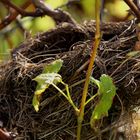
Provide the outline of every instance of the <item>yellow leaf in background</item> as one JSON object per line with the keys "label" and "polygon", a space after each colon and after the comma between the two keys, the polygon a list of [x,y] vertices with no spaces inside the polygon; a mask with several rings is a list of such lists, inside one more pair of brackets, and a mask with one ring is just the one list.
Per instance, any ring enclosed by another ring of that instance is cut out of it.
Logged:
{"label": "yellow leaf in background", "polygon": [[46,3],[50,5],[50,7],[55,9],[56,8],[66,3],[68,0],[46,0]]}
{"label": "yellow leaf in background", "polygon": [[127,15],[128,11],[126,11],[130,9],[129,8],[126,3],[123,2],[125,1],[119,0],[116,1],[107,3],[106,6],[106,8],[110,15],[120,18],[123,18]]}
{"label": "yellow leaf in background", "polygon": [[40,31],[38,32],[42,31],[45,31],[51,29],[55,27],[55,23],[53,19],[50,17],[46,16],[42,18],[38,18],[35,20],[35,24],[33,28],[34,28],[34,31]]}
{"label": "yellow leaf in background", "polygon": [[83,6],[84,10],[87,16],[88,15],[90,17],[94,18],[95,16],[95,11],[94,7],[95,3],[95,0],[82,0],[81,2]]}

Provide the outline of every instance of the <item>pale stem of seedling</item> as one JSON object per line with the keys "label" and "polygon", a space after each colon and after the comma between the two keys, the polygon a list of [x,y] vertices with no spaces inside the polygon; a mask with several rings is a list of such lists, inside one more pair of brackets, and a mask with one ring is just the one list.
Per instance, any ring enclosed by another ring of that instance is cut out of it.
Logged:
{"label": "pale stem of seedling", "polygon": [[99,95],[97,92],[96,94],[91,97],[91,98],[86,101],[85,106],[91,101],[98,95]]}
{"label": "pale stem of seedling", "polygon": [[71,97],[69,90],[68,84],[67,84],[62,81],[61,82],[65,87],[67,94],[68,100],[71,104],[76,112],[77,116],[79,114],[79,110],[75,105]]}
{"label": "pale stem of seedling", "polygon": [[90,75],[91,77],[92,70],[96,55],[97,51],[100,41],[100,35],[101,37],[100,32],[100,7],[101,3],[100,3],[101,1],[100,0],[96,0],[95,3],[95,10],[96,26],[95,41],[93,44],[93,46],[91,54],[90,61],[88,66],[87,75],[86,73],[86,78],[83,90],[81,102],[80,110],[78,118],[77,136],[77,140],[80,140],[81,136],[81,131],[84,114],[84,111],[85,107],[86,99],[88,91],[89,84],[90,80]]}
{"label": "pale stem of seedling", "polygon": [[63,91],[59,88],[53,83],[50,84],[57,89],[68,101],[68,98]]}
{"label": "pale stem of seedling", "polygon": [[71,98],[69,90],[68,85],[61,81],[61,83],[65,86],[67,94],[67,95],[59,88],[53,83],[51,83],[53,87],[54,86],[66,99],[67,99],[74,109],[77,115],[79,113],[79,109],[76,107]]}

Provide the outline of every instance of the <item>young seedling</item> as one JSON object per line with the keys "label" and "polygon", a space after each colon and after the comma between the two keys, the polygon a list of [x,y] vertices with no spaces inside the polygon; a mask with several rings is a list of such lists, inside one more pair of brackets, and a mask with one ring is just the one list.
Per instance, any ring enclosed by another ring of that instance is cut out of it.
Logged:
{"label": "young seedling", "polygon": [[[60,74],[58,74],[58,73],[62,66],[63,61],[59,59],[59,60],[54,61],[45,67],[42,73],[33,79],[34,80],[37,82],[37,86],[35,91],[32,104],[33,104],[34,108],[38,113],[39,109],[40,101],[40,96],[41,98],[43,92],[51,85],[59,91],[59,93],[63,95],[68,101],[74,109],[76,113],[78,118],[79,118],[80,114],[80,110],[78,108],[74,103],[71,97],[71,94],[70,94],[68,85],[62,81],[62,78]],[[100,78],[100,81],[95,79],[92,77],[90,77],[90,82],[93,84],[97,85],[98,89],[98,92],[86,101],[85,100],[84,107],[97,96],[101,98],[100,99],[98,103],[96,105],[93,111],[90,122],[91,128],[95,129],[95,123],[99,120],[108,115],[108,111],[110,108],[112,104],[113,99],[116,93],[116,89],[113,83],[111,78],[107,75],[103,74]],[[59,83],[64,84],[66,93],[60,89],[57,85]],[[78,137],[76,138],[80,139],[80,137]]]}
{"label": "young seedling", "polygon": [[[35,91],[32,103],[37,113],[39,111],[40,99],[41,96],[44,91],[51,85],[59,91],[68,101],[73,107],[77,114],[79,113],[79,110],[78,109],[73,102],[71,98],[71,96],[69,90],[68,85],[63,82],[62,79],[61,75],[59,74],[58,73],[62,66],[63,61],[61,59],[57,60],[51,63],[45,67],[42,73],[42,74],[39,75],[32,80],[34,80],[38,83]],[[59,83],[60,83],[64,85],[66,90],[66,94],[56,85]]]}
{"label": "young seedling", "polygon": [[[84,117],[84,112],[85,106],[97,96],[101,97],[100,98],[97,104],[95,105],[90,121],[91,128],[95,129],[95,123],[99,120],[108,115],[108,111],[111,107],[113,99],[116,93],[116,88],[112,80],[109,76],[104,74],[100,77],[100,81],[95,79],[91,76],[92,70],[96,55],[97,51],[100,41],[100,35],[101,37],[100,30],[100,13],[101,1],[96,0],[96,6],[95,4],[96,15],[96,25],[95,42],[94,42],[90,60],[84,85],[81,103],[81,105],[79,109],[74,103],[71,97],[71,95],[69,91],[69,88],[67,84],[63,82],[61,75],[59,74],[58,73],[62,66],[63,61],[61,59],[57,60],[56,60],[45,67],[42,73],[33,79],[37,82],[37,86],[34,95],[32,104],[37,112],[39,111],[40,99],[41,96],[44,91],[51,85],[59,91],[59,93],[63,95],[73,107],[76,113],[78,122],[77,131],[77,140],[81,140],[81,134],[82,124]],[[88,89],[90,82],[95,84],[98,88],[98,92],[90,98],[91,99],[86,100]],[[65,89],[66,93],[60,89],[56,84],[60,83],[65,86]]]}

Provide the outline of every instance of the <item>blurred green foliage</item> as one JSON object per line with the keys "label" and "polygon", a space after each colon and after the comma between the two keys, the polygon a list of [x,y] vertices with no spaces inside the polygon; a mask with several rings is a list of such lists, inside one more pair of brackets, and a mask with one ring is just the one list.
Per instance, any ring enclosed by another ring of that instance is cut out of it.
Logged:
{"label": "blurred green foliage", "polygon": [[[33,35],[37,33],[38,32],[46,31],[50,29],[55,27],[55,24],[51,17],[45,16],[41,18],[33,18],[29,17],[23,18],[18,17],[18,21],[19,23],[17,23],[17,21],[12,22],[12,23],[2,30],[0,32],[0,60],[6,60],[8,59],[10,55],[9,54],[11,49],[18,46],[19,44],[20,43],[24,41],[25,37],[25,35],[22,29],[22,28],[27,32],[29,32]],[[95,0],[76,0],[68,6],[64,6],[61,5],[65,5],[68,1],[69,0],[45,0],[46,4],[48,4],[53,9],[57,8],[62,6],[63,11],[64,10],[68,11],[77,22],[81,22],[85,20],[94,19],[94,10]],[[121,20],[127,15],[126,11],[128,8],[125,3],[121,0],[105,0],[105,6],[106,10],[104,10],[104,20],[110,21],[115,19],[117,21],[118,19]],[[8,12],[5,6],[0,3],[1,12],[0,13],[0,22],[8,13]],[[12,2],[18,6],[22,5],[26,0],[21,1],[19,0],[12,0]],[[34,6],[30,6],[29,8],[24,10],[32,11],[34,10]],[[19,24],[23,27],[19,28]]]}

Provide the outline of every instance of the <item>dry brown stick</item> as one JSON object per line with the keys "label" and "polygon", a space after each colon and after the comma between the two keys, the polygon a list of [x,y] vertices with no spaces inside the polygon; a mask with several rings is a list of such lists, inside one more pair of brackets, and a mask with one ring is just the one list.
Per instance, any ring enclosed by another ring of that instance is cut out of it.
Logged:
{"label": "dry brown stick", "polygon": [[[0,0],[0,2],[1,2],[9,7],[13,8],[15,10],[24,17],[25,16],[29,16],[36,17],[45,15],[46,14],[41,11],[38,11],[28,12],[24,10],[22,10],[24,9],[17,6],[10,1]],[[31,0],[29,0],[29,1],[30,1]]]}
{"label": "dry brown stick", "polygon": [[[5,18],[0,24],[0,30],[2,29],[11,23],[12,21],[16,19],[17,15],[20,14],[23,16],[42,17],[40,16],[47,15],[53,18],[57,24],[61,22],[68,22],[74,24],[75,24],[75,22],[68,13],[60,10],[53,10],[46,5],[43,1],[39,0],[33,0],[31,1],[32,0],[25,1],[27,2],[23,5],[24,6],[18,7],[10,1],[0,0],[1,3],[2,1],[2,3],[10,8],[10,12],[8,16],[6,17]],[[36,11],[30,12],[28,12],[22,9],[26,9],[31,3],[36,7]]]}
{"label": "dry brown stick", "polygon": [[[8,25],[13,21],[14,21],[19,14],[15,9],[11,9],[9,15],[4,18],[0,23],[0,30],[4,28]],[[26,9],[31,3],[31,1],[26,1],[21,7],[22,9]]]}
{"label": "dry brown stick", "polygon": [[46,5],[43,0],[32,0],[32,1],[36,8],[40,9],[41,10],[47,15],[53,18],[54,20],[57,24],[63,22],[67,22],[71,23],[75,25],[75,22],[72,18],[68,13],[63,11],[59,9],[55,10],[53,10]]}
{"label": "dry brown stick", "polygon": [[13,8],[14,9],[19,13],[23,15],[24,14],[23,10],[19,7],[18,7],[10,1],[8,0],[4,1],[6,0],[0,0],[0,2],[1,2],[9,7]]}
{"label": "dry brown stick", "polygon": [[125,2],[130,8],[134,13],[140,22],[140,12],[137,6],[130,0],[124,0]]}
{"label": "dry brown stick", "polygon": [[[17,6],[10,1],[8,0],[9,1],[1,0],[0,1],[1,2],[9,7],[13,8],[15,10],[20,14],[23,16],[30,16],[34,17],[38,16],[36,17],[41,16],[46,14],[42,12],[44,11],[38,11],[28,12]],[[45,13],[49,15],[49,12],[52,13],[53,9],[51,12],[51,8],[50,10],[46,5],[46,9],[48,9],[48,12],[47,10],[48,13]],[[31,1],[31,3],[32,3],[32,2]],[[34,4],[34,3],[33,2],[33,4]],[[35,6],[36,6],[36,5],[35,4]]]}

